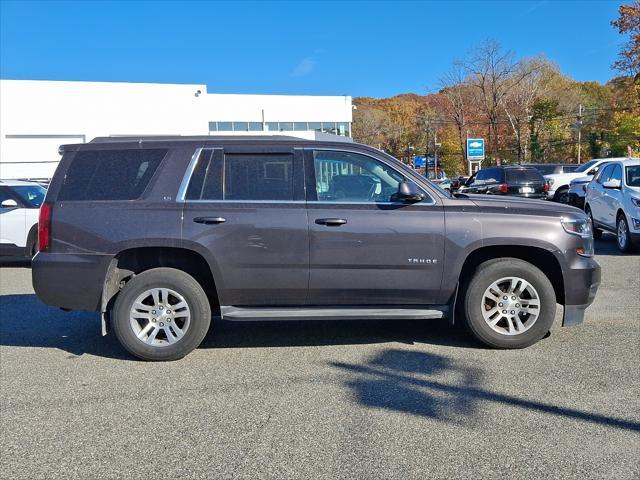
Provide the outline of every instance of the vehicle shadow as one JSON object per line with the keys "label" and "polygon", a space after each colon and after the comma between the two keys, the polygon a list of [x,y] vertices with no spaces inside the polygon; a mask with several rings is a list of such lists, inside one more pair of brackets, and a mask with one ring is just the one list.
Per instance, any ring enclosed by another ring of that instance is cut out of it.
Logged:
{"label": "vehicle shadow", "polygon": [[110,358],[134,360],[134,358],[122,349],[113,335],[102,337],[100,319],[99,315],[94,312],[65,312],[59,309],[47,306],[40,302],[34,294],[0,295],[0,345],[7,346],[46,348],[53,348],[62,350],[76,356],[87,354]]}
{"label": "vehicle shadow", "polygon": [[608,232],[604,232],[602,238],[594,242],[595,256],[633,256],[635,253],[626,254],[628,253],[623,253],[618,249],[616,240],[616,236]]}
{"label": "vehicle shadow", "polygon": [[396,411],[472,426],[476,414],[484,404],[497,404],[590,423],[626,430],[640,432],[640,422],[603,415],[491,391],[482,387],[482,371],[474,367],[463,366],[455,361],[444,356],[426,352],[390,349],[380,353],[366,364],[351,364],[331,361],[330,365],[349,374],[347,384],[353,391],[358,402],[367,407]]}
{"label": "vehicle shadow", "polygon": [[22,257],[4,256],[0,256],[0,268],[31,268],[31,258]]}
{"label": "vehicle shadow", "polygon": [[[484,348],[463,330],[451,327],[445,320],[411,321],[327,321],[273,322],[232,322],[214,319],[210,330],[200,348],[265,348],[303,346],[348,345],[398,342],[405,344],[423,343],[468,348]],[[43,304],[32,294],[0,295],[0,345],[7,346],[49,348],[56,348],[77,356],[87,354],[109,358],[135,360],[119,344],[113,334],[102,337],[100,331],[100,316],[94,312],[66,312]]]}
{"label": "vehicle shadow", "polygon": [[375,320],[321,321],[315,320],[303,321],[235,322],[216,319],[200,348],[233,348],[258,347],[271,348],[278,347],[376,344],[396,342],[408,345],[419,343],[467,348],[485,348],[463,329],[451,326],[447,320]]}

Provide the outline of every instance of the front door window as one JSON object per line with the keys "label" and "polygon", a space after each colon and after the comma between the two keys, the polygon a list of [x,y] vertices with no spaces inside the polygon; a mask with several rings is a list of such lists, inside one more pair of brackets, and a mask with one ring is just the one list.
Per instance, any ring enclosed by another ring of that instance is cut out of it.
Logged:
{"label": "front door window", "polygon": [[348,202],[369,203],[392,202],[403,176],[385,164],[368,156],[350,152],[328,151],[314,151],[314,163],[316,183],[317,201],[343,203]]}

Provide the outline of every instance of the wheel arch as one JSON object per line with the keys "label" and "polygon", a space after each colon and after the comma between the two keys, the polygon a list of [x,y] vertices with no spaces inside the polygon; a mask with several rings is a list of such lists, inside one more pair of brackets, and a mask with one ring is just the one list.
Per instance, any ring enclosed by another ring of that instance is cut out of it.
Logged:
{"label": "wheel arch", "polygon": [[542,247],[526,245],[491,245],[477,248],[468,254],[463,264],[459,277],[459,283],[462,285],[469,280],[479,265],[486,261],[498,258],[502,258],[506,257],[515,258],[528,262],[540,269],[550,281],[554,289],[557,303],[564,305],[565,301],[565,292],[563,272],[561,264],[555,254],[551,251]]}
{"label": "wheel arch", "polygon": [[106,273],[103,288],[101,306],[101,311],[105,312],[111,307],[119,291],[126,282],[138,274],[153,268],[164,267],[179,269],[191,275],[200,284],[207,295],[213,312],[217,313],[219,309],[218,292],[218,286],[215,281],[211,266],[205,257],[200,253],[191,249],[180,247],[156,246],[143,246],[124,249],[116,254],[111,261]]}

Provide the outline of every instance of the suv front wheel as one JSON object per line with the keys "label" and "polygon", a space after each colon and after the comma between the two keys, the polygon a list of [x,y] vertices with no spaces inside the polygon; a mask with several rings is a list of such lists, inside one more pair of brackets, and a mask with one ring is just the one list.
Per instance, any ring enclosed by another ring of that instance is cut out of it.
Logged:
{"label": "suv front wheel", "polygon": [[206,293],[195,279],[183,271],[170,268],[156,268],[142,272],[129,281],[117,296],[112,312],[112,324],[115,335],[126,350],[142,360],[163,361],[180,359],[199,346],[209,329],[211,318],[211,310]]}
{"label": "suv front wheel", "polygon": [[464,300],[464,309],[467,325],[476,338],[487,345],[496,348],[522,348],[532,345],[544,337],[550,329],[555,318],[556,298],[552,284],[542,271],[530,263],[514,258],[502,258],[487,261],[479,265],[466,289]]}

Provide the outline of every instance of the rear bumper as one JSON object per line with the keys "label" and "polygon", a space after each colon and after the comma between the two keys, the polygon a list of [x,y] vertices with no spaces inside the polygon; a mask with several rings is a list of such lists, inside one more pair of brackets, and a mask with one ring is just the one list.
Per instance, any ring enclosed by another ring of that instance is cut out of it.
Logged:
{"label": "rear bumper", "polygon": [[67,309],[96,311],[100,309],[101,298],[106,273],[112,257],[108,255],[90,255],[62,254],[38,252],[32,261],[32,283],[37,296],[45,304]]}
{"label": "rear bumper", "polygon": [[585,258],[581,263],[580,268],[569,269],[564,272],[565,296],[565,302],[563,322],[563,326],[570,326],[579,324],[584,321],[584,315],[586,308],[590,306],[594,300],[601,281],[601,269],[598,263],[592,258]]}

